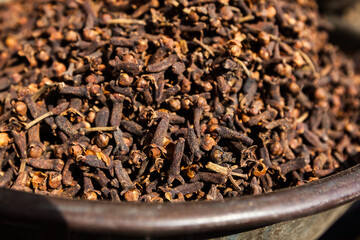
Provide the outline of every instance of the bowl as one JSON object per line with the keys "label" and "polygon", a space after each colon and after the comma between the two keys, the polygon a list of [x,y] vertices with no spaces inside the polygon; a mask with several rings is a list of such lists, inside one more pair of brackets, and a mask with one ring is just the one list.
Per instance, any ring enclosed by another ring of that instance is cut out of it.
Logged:
{"label": "bowl", "polygon": [[360,198],[360,164],[331,176],[297,187],[293,187],[259,195],[239,197],[220,201],[207,201],[176,203],[150,204],[142,203],[136,204],[64,199],[4,189],[0,189],[0,223],[10,225],[14,224],[29,227],[33,229],[45,229],[53,231],[64,231],[88,233],[95,233],[109,236],[113,235],[137,238],[151,237],[172,238],[176,237],[182,239],[190,237],[194,239],[216,237],[223,239],[283,239],[287,238],[296,239],[315,239],[323,233],[336,219],[342,215],[352,202]]}
{"label": "bowl", "polygon": [[[115,203],[104,201],[92,201],[65,199],[5,189],[0,189],[0,224],[14,232],[20,230],[25,231],[28,239],[36,238],[44,233],[43,237],[51,235],[53,240],[70,235],[91,236],[105,236],[106,239],[123,237],[134,239],[154,238],[173,239],[195,239],[208,238],[233,239],[316,239],[346,211],[354,201],[360,199],[360,164],[336,174],[301,186],[283,189],[259,195],[238,197],[219,201],[202,201],[196,202],[155,204],[143,203]],[[319,1],[320,6],[324,9],[331,12],[346,7],[355,2],[354,0],[338,1],[324,1]],[[353,43],[350,48],[357,47]],[[0,0],[1,3],[8,0]]]}

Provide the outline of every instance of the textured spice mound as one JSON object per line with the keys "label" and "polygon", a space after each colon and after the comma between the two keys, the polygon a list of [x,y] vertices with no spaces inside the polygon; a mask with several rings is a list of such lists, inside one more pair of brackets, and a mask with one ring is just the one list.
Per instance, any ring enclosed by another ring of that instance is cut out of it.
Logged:
{"label": "textured spice mound", "polygon": [[88,1],[63,0],[59,1],[18,1],[0,6],[0,97],[1,105],[0,128],[0,187],[48,195],[96,200],[159,202],[207,199],[212,200],[249,194],[257,194],[313,181],[356,164],[360,149],[360,93],[360,77],[354,73],[354,65],[327,41],[326,23],[320,19],[314,1],[168,0],[134,1],[126,0]]}

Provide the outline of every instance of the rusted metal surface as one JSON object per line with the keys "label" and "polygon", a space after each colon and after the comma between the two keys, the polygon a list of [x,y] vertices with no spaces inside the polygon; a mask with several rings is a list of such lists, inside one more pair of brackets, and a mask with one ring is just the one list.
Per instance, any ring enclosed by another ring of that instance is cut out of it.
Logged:
{"label": "rusted metal surface", "polygon": [[313,240],[317,239],[351,206],[351,203],[327,211],[316,214],[311,215],[306,217],[288,221],[278,223],[253,230],[239,233],[231,235],[218,238],[216,239],[223,240],[255,240],[278,239],[285,239],[308,240]]}
{"label": "rusted metal surface", "polygon": [[131,236],[163,236],[195,234],[207,234],[223,232],[225,234],[242,232],[252,229],[311,215],[340,206],[360,198],[360,164],[333,176],[295,188],[290,188],[267,194],[230,199],[221,201],[169,204],[138,204],[99,202],[71,200],[40,196],[38,195],[0,189],[0,222],[6,223],[13,222],[24,225],[37,226],[45,226],[55,228],[64,228],[76,231],[99,232],[108,234],[112,233]]}

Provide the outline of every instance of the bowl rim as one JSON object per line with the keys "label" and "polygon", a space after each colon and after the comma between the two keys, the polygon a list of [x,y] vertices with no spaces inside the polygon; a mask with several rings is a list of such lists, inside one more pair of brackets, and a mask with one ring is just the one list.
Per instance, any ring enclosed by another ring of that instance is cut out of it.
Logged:
{"label": "bowl rim", "polygon": [[0,189],[0,223],[13,223],[30,226],[37,226],[53,228],[65,228],[72,231],[92,232],[118,234],[130,236],[162,236],[194,234],[200,234],[214,232],[234,231],[238,232],[311,215],[342,205],[360,198],[360,163],[355,166],[325,178],[300,186],[283,189],[264,194],[231,198],[220,201],[207,201],[176,203],[164,203],[160,204],[150,203],[118,203],[103,201],[90,201],[67,199],[45,196],[5,189]]}

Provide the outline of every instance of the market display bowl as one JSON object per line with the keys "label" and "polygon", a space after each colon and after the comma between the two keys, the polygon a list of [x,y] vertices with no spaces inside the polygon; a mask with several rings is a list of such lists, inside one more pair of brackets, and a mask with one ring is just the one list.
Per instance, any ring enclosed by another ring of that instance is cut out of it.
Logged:
{"label": "market display bowl", "polygon": [[141,203],[137,204],[64,199],[8,190],[0,189],[0,223],[38,229],[102,234],[140,238],[148,237],[177,238],[183,239],[187,237],[192,239],[220,237],[224,239],[315,239],[323,233],[336,219],[342,215],[352,202],[360,198],[360,164],[331,176],[301,186],[284,189],[260,195],[239,197],[220,201],[207,201],[176,203],[150,204]]}

